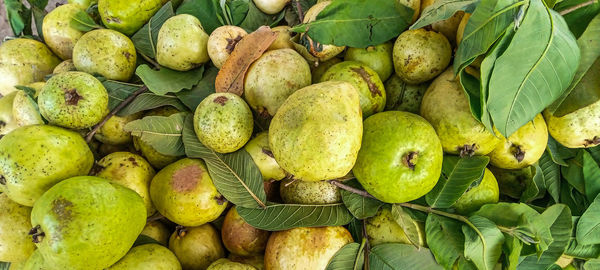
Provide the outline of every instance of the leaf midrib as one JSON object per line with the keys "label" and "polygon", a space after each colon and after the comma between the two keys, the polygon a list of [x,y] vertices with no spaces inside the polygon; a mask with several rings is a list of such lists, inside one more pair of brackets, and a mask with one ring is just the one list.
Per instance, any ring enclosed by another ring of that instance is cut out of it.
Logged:
{"label": "leaf midrib", "polygon": [[267,206],[260,200],[257,196],[246,184],[239,176],[237,172],[236,172],[218,155],[211,149],[207,147],[216,159],[226,167],[242,185],[247,191],[251,196],[258,204],[261,208],[266,209]]}

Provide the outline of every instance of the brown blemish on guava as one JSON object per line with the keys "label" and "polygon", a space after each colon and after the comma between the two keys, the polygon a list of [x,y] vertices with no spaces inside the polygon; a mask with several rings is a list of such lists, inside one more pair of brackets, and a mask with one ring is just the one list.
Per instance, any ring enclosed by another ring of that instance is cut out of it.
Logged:
{"label": "brown blemish on guava", "polygon": [[227,44],[225,48],[227,50],[228,54],[231,54],[240,40],[243,38],[241,35],[239,35],[236,37],[231,39],[229,38],[226,39],[228,43]]}
{"label": "brown blemish on guava", "polygon": [[351,70],[361,76],[364,81],[366,82],[373,98],[374,97],[377,96],[375,95],[382,96],[381,92],[375,84],[371,79],[371,77],[363,67],[357,67],[359,68],[352,67]]}
{"label": "brown blemish on guava", "polygon": [[128,59],[126,60],[130,60],[131,54],[130,53],[125,51],[124,53],[123,51],[123,55]]}
{"label": "brown blemish on guava", "polygon": [[478,146],[475,144],[469,145],[465,144],[465,145],[457,147],[457,149],[459,152],[460,157],[470,157],[474,155],[476,150],[478,149]]}
{"label": "brown blemish on guava", "polygon": [[109,17],[106,19],[108,23],[109,22],[121,23],[121,20],[119,18],[113,17]]}
{"label": "brown blemish on guava", "polygon": [[263,151],[261,152],[268,156],[272,158],[274,158],[274,154],[268,149],[264,148],[260,149]]}
{"label": "brown blemish on guava", "polygon": [[518,162],[520,162],[524,159],[525,155],[525,153],[521,148],[521,146],[517,145],[512,145],[511,148],[511,152]]}
{"label": "brown blemish on guava", "polygon": [[222,106],[226,105],[225,104],[228,100],[228,98],[224,96],[220,96],[216,97],[213,101],[215,103],[217,103],[221,105]]}
{"label": "brown blemish on guava", "polygon": [[223,195],[218,195],[220,196],[215,196],[214,198],[217,202],[218,205],[223,205],[226,201],[227,203],[227,201]]}
{"label": "brown blemish on guava", "polygon": [[585,139],[585,141],[584,146],[587,147],[593,145],[595,145],[600,144],[600,137],[596,136],[595,136],[591,139]]}
{"label": "brown blemish on guava", "polygon": [[416,161],[418,157],[418,152],[411,151],[403,156],[402,158],[402,162],[405,166],[414,171],[416,165]]}
{"label": "brown blemish on guava", "polygon": [[196,165],[192,165],[185,167],[178,170],[173,174],[173,178],[172,185],[173,189],[178,192],[188,192],[194,190],[198,184],[201,179],[201,176],[203,172],[201,168]]}
{"label": "brown blemish on guava", "polygon": [[134,157],[129,157],[128,159],[132,164],[134,167],[140,166],[139,165]]}
{"label": "brown blemish on guava", "polygon": [[28,235],[32,236],[32,242],[35,243],[40,243],[45,235],[46,234],[42,231],[41,230],[41,226],[39,225],[37,225],[31,229],[28,234]]}
{"label": "brown blemish on guava", "polygon": [[4,176],[2,175],[0,175],[0,184],[2,185],[6,185],[6,180]]}
{"label": "brown blemish on guava", "polygon": [[60,220],[70,220],[72,216],[72,213],[71,208],[73,205],[73,203],[63,198],[58,198],[52,202],[52,210]]}
{"label": "brown blemish on guava", "polygon": [[78,102],[84,98],[77,93],[77,89],[70,89],[64,91],[64,95],[65,101],[67,105],[78,105]]}
{"label": "brown blemish on guava", "polygon": [[0,120],[0,129],[5,127],[6,126],[6,122]]}

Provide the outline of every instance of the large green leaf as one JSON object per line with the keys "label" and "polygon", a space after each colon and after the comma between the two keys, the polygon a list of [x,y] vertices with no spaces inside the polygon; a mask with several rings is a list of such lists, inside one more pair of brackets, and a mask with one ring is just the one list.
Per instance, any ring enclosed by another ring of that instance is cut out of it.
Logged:
{"label": "large green leaf", "polygon": [[451,17],[458,11],[463,11],[467,13],[472,13],[476,6],[480,0],[438,0],[431,5],[425,8],[422,12],[417,21],[412,25],[410,27],[411,30],[421,28],[439,21],[445,20]]}
{"label": "large green leaf", "polygon": [[94,29],[102,28],[102,26],[98,25],[90,15],[83,10],[80,10],[76,13],[75,13],[71,19],[70,23],[70,27],[71,27],[77,30],[85,32],[90,31]]}
{"label": "large green leaf", "polygon": [[346,46],[362,48],[383,43],[397,36],[408,27],[413,15],[413,11],[409,8],[401,4],[397,1],[381,0],[349,0],[345,1],[334,1],[319,13],[316,20],[306,24],[302,24],[292,28],[292,31],[306,33],[312,39],[321,44],[333,44],[339,46]]}
{"label": "large green leaf", "polygon": [[575,38],[569,30],[563,18],[556,12],[547,8],[541,0],[532,0],[520,26],[506,50],[496,61],[490,79],[489,85],[488,110],[497,129],[506,137],[531,120],[546,107],[556,100],[570,84],[579,63],[580,55]]}
{"label": "large green leaf", "polygon": [[7,16],[8,21],[15,36],[19,36],[22,34],[31,34],[31,11],[21,1],[17,0],[4,0]]}
{"label": "large green leaf", "polygon": [[595,270],[600,269],[600,259],[595,258],[597,259],[592,259],[584,263],[583,268],[585,270]]}
{"label": "large green leaf", "polygon": [[141,53],[151,58],[156,58],[156,47],[158,36],[159,31],[165,21],[174,15],[173,7],[171,1],[169,1],[158,11],[154,15],[146,24],[131,37],[131,39],[136,49]]}
{"label": "large green leaf", "polygon": [[577,155],[573,158],[567,160],[567,167],[561,167],[561,174],[563,178],[567,180],[567,182],[581,193],[585,195],[585,182],[583,172],[583,162],[584,150],[577,150]]}
{"label": "large green leaf", "polygon": [[569,244],[566,251],[565,250],[565,255],[567,255],[579,258],[598,258],[600,255],[600,245],[597,244],[593,245],[583,245],[579,244],[575,238],[576,237],[571,237]]}
{"label": "large green leaf", "polygon": [[[373,216],[376,214],[380,207],[384,205],[384,203],[378,200],[371,198],[365,197],[355,193],[344,190],[340,191],[342,198],[342,200],[350,212],[358,219],[365,219]],[[343,183],[346,185],[363,190],[362,186],[358,182],[358,181],[354,179]]]}
{"label": "large green leaf", "polygon": [[106,79],[101,77],[99,79],[107,90],[109,96],[109,100],[108,109],[112,110],[116,107],[128,97],[136,91],[142,87],[142,85],[126,83]]}
{"label": "large green leaf", "polygon": [[143,93],[138,96],[129,104],[121,110],[119,111],[118,116],[125,116],[133,114],[139,112],[156,108],[164,106],[170,106],[175,108],[181,111],[186,111],[187,107],[181,103],[177,97],[169,95],[158,95],[151,93]]}
{"label": "large green leaf", "polygon": [[167,117],[163,116],[148,116],[141,119],[130,122],[124,127],[124,130],[130,132],[134,136],[136,136],[146,143],[150,145],[161,154],[173,156],[181,156],[185,154],[185,150],[182,140],[182,134],[185,118],[190,114],[186,113],[178,113]]}
{"label": "large green leaf", "polygon": [[174,94],[180,99],[180,101],[183,103],[191,110],[195,110],[201,101],[209,95],[215,92],[215,80],[219,70],[214,67],[209,67],[205,72],[202,79],[196,86],[191,89],[187,90],[183,90]]}
{"label": "large green leaf", "polygon": [[152,69],[147,65],[141,65],[136,69],[136,73],[148,88],[152,92],[159,95],[164,95],[168,93],[176,93],[184,89],[189,89],[198,84],[201,79],[204,72],[204,66],[188,71],[182,72],[169,69],[164,67],[157,71]]}
{"label": "large green leaf", "polygon": [[393,219],[401,228],[409,242],[419,249],[423,245],[420,243],[421,235],[420,233],[422,224],[419,223],[411,214],[410,209],[404,208],[400,205],[394,204],[392,206],[391,213]]}
{"label": "large green leaf", "polygon": [[480,180],[483,176],[485,167],[486,167],[489,161],[489,157],[485,156],[478,156],[461,158],[457,156],[448,156],[444,156],[442,167],[442,173],[435,187],[425,197],[427,202],[431,207],[438,208],[449,208],[460,198],[473,182]]}
{"label": "large green leaf", "polygon": [[[580,37],[591,21],[596,15],[600,13],[600,2],[597,1],[591,5],[579,8],[563,16],[564,17],[570,29],[576,37]],[[560,12],[584,3],[588,2],[590,0],[564,0],[559,3],[555,6],[555,10]]]}
{"label": "large green leaf", "polygon": [[504,258],[504,268],[502,269],[509,270],[516,270],[518,265],[519,259],[523,246],[523,242],[516,237],[510,236],[505,234],[505,241],[502,248],[505,255]]}
{"label": "large green leaf", "polygon": [[457,221],[444,217],[433,214],[429,214],[425,223],[425,232],[427,244],[431,251],[434,255],[438,263],[442,265],[446,269],[451,269],[459,257],[464,256],[463,249],[464,251],[464,236],[461,232],[461,223]]}
{"label": "large green leaf", "polygon": [[[544,180],[544,186],[555,202],[559,202],[560,186],[560,166],[553,161],[547,150],[538,161],[539,168],[541,169],[541,174]],[[537,169],[536,172],[537,175]]]}
{"label": "large green leaf", "polygon": [[487,270],[493,270],[502,253],[502,246],[504,241],[504,237],[502,233],[494,223],[488,219],[477,215],[474,215],[468,218],[474,227],[463,225],[462,230],[465,236],[465,242],[464,253],[466,258],[470,260],[476,265],[478,269]]}
{"label": "large green leaf", "polygon": [[184,0],[182,4],[178,8],[176,12],[178,14],[189,14],[194,16],[199,19],[204,29],[209,35],[217,28],[225,24],[225,21],[221,19],[223,19],[223,14],[219,5],[219,0]]}
{"label": "large green leaf", "polygon": [[334,203],[336,204],[314,205],[284,204],[275,204],[269,205],[264,209],[249,208],[237,206],[237,210],[240,216],[249,224],[253,227],[265,230],[274,231],[278,231],[301,227],[339,226],[348,224],[352,220],[352,216],[342,203]]}
{"label": "large green leaf", "polygon": [[580,152],[584,153],[583,154],[583,169],[582,169],[585,188],[585,194],[589,201],[594,200],[600,192],[600,168],[598,164],[591,155],[586,151],[584,150]]}
{"label": "large green leaf", "polygon": [[330,261],[325,270],[362,270],[364,263],[364,249],[366,242],[364,240],[362,244],[355,243],[351,243],[346,245],[339,250]]}
{"label": "large green leaf", "polygon": [[546,193],[546,188],[545,177],[543,171],[537,163],[529,167],[529,170],[532,171],[533,176],[529,178],[526,178],[525,184],[525,188],[523,191],[519,200],[520,202],[529,203],[537,199],[543,198]]}
{"label": "large green leaf", "polygon": [[426,248],[422,248],[418,249],[411,245],[396,243],[386,243],[374,246],[369,254],[369,263],[370,269],[385,270],[425,269],[429,270],[444,269],[435,260],[431,252]]}
{"label": "large green leaf", "polygon": [[577,224],[576,231],[576,238],[579,245],[585,245],[600,244],[600,196],[597,196],[580,218]]}
{"label": "large green leaf", "polygon": [[0,270],[9,270],[10,268],[11,263],[7,262],[0,262]]}
{"label": "large green leaf", "polygon": [[555,163],[561,166],[568,166],[568,164],[564,160],[573,157],[570,155],[563,155],[565,154],[565,150],[570,151],[574,149],[570,149],[566,148],[559,143],[551,136],[549,136],[548,139],[547,152],[551,157],[554,163]]}

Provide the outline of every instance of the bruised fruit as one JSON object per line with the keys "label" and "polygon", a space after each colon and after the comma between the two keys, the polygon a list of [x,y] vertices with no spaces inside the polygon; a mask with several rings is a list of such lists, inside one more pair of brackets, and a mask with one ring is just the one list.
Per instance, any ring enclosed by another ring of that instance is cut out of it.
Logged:
{"label": "bruised fruit", "polygon": [[129,36],[133,34],[137,31],[161,8],[162,4],[161,0],[130,0],[126,1],[116,0],[98,0],[98,10],[105,26],[118,31]]}
{"label": "bruised fruit", "polygon": [[135,70],[137,57],[136,50],[131,40],[126,36],[116,31],[107,29],[101,29],[88,32],[82,36],[75,46],[73,52],[73,61],[77,70],[93,74],[98,74],[110,80],[127,81],[131,78]]}
{"label": "bruised fruit", "polygon": [[265,254],[265,270],[272,270],[287,269],[304,270],[325,269],[331,259],[336,253],[340,249],[347,244],[354,241],[348,230],[340,226],[331,227],[321,227],[311,228],[303,227],[282,231],[273,232],[268,242]]}
{"label": "bruised fruit", "polygon": [[365,118],[375,113],[383,111],[386,103],[386,92],[382,82],[376,72],[366,65],[359,62],[351,61],[344,61],[329,68],[321,77],[321,81],[345,81],[351,83],[358,92],[359,96],[361,109],[363,117]]}
{"label": "bruised fruit", "polygon": [[433,128],[425,119],[412,113],[396,111],[389,111],[373,115],[364,121],[364,132],[361,148],[353,172],[356,178],[367,191],[381,201],[389,203],[401,203],[414,200],[428,193],[436,184],[441,173],[443,153],[440,141]]}
{"label": "bruised fruit", "polygon": [[349,82],[328,81],[303,88],[297,91],[288,98],[279,109],[271,123],[268,136],[271,149],[278,164],[286,171],[293,175],[298,179],[308,181],[316,181],[334,179],[344,176],[352,169],[359,149],[362,136],[362,117],[360,107],[358,91]]}
{"label": "bruised fruit", "polygon": [[289,0],[253,0],[254,3],[258,9],[259,9],[266,14],[274,15],[282,11],[285,6],[291,1]]}
{"label": "bruised fruit", "polygon": [[333,58],[324,62],[320,62],[317,66],[311,65],[311,69],[312,69],[311,73],[312,79],[312,83],[315,84],[321,81],[321,78],[329,68],[336,64],[341,62],[342,60],[338,58]]}
{"label": "bruised fruit", "polygon": [[100,81],[91,75],[83,72],[65,72],[56,75],[50,78],[39,94],[38,103],[41,114],[52,124],[72,129],[82,129],[91,127],[101,121],[108,112],[108,94],[105,88]]}
{"label": "bruised fruit", "polygon": [[393,52],[393,60],[396,74],[404,81],[411,84],[416,84],[425,82],[434,78],[444,71],[450,62],[452,55],[452,51],[451,46],[446,37],[439,33],[422,29],[404,31],[397,39],[394,45]]}
{"label": "bruised fruit", "polygon": [[37,200],[32,210],[31,219],[32,228],[30,233],[45,261],[49,266],[59,269],[102,269],[110,266],[115,263],[126,254],[142,230],[146,221],[146,212],[142,198],[132,190],[97,177],[89,176],[80,176],[65,180],[55,185]]}
{"label": "bruised fruit", "polygon": [[435,129],[441,141],[445,152],[451,154],[459,154],[462,156],[481,155],[485,155],[491,152],[500,141],[496,136],[489,131],[479,122],[472,115],[467,97],[456,78],[452,70],[447,70],[432,82],[424,96],[421,105],[421,116],[428,120]]}
{"label": "bruised fruit", "polygon": [[204,30],[200,22],[196,17],[186,14],[182,14],[170,18],[166,20],[160,29],[158,36],[156,57],[158,62],[161,66],[167,67],[174,70],[183,71],[187,71],[197,67],[210,60],[207,49],[208,35]]}
{"label": "bruised fruit", "polygon": [[30,218],[31,208],[17,204],[9,199],[6,194],[0,193],[0,228],[3,228],[0,231],[0,261],[7,262],[17,262],[24,261],[35,251],[35,246],[28,237],[28,233],[31,228]]}
{"label": "bruised fruit", "polygon": [[544,111],[544,115],[550,135],[557,141],[564,146],[570,148],[588,148],[600,144],[600,116],[600,101],[597,101],[592,104],[560,117],[555,116],[548,111]]}
{"label": "bruised fruit", "polygon": [[163,223],[161,221],[155,220],[156,221],[152,221],[148,222],[141,233],[141,235],[144,235],[149,237],[155,240],[159,243],[164,246],[168,246],[168,243],[170,235],[171,234],[167,226]]}
{"label": "bruised fruit", "polygon": [[169,243],[169,249],[176,255],[184,270],[193,269],[206,269],[210,264],[219,259],[225,257],[225,252],[221,243],[218,233],[211,224],[205,224],[198,227],[178,227],[176,231],[172,234]]}
{"label": "bruised fruit", "polygon": [[122,116],[114,115],[109,118],[107,122],[102,125],[98,131],[94,136],[94,138],[101,142],[106,144],[117,145],[130,143],[132,141],[132,137],[131,132],[125,131],[124,128],[125,125],[130,122],[141,118],[142,114],[140,111],[139,113],[131,114],[126,116]]}
{"label": "bruised fruit", "polygon": [[280,195],[284,202],[290,204],[299,204],[316,205],[337,203],[341,202],[341,196],[339,188],[325,181],[305,181],[292,179],[282,181],[280,185]]}
{"label": "bruised fruit", "polygon": [[245,145],[245,149],[250,155],[260,171],[264,181],[273,180],[279,180],[283,179],[286,175],[285,171],[281,168],[275,159],[272,152],[271,152],[268,140],[268,132],[262,132],[252,139]]}
{"label": "bruised fruit", "polygon": [[[165,155],[158,152],[153,147],[136,136],[133,136],[133,143],[136,150],[141,152],[146,159],[153,167],[157,169],[161,169],[179,159],[179,157],[175,156]],[[170,116],[176,113],[181,112],[170,106],[164,106],[151,110],[143,116]]]}
{"label": "bruised fruit", "polygon": [[[389,207],[385,206],[379,210],[375,216],[366,219],[365,224],[365,229],[370,245],[376,245],[386,243],[395,243],[412,244],[406,235],[403,229],[394,218],[394,217]],[[416,226],[419,238],[417,243],[421,246],[425,246],[425,232],[423,224],[413,220],[417,224],[413,224]]]}
{"label": "bruised fruit", "polygon": [[[329,44],[319,44],[310,39],[305,33],[299,35],[300,43],[308,45],[304,46],[306,45],[294,44],[296,49],[307,61],[314,62],[319,62],[326,61],[334,57],[344,51],[346,47],[344,46],[337,46]],[[308,23],[316,20],[318,14],[330,4],[331,4],[331,1],[323,1],[318,3],[313,6],[305,13],[303,23]]]}
{"label": "bruised fruit", "polygon": [[208,54],[212,62],[216,67],[220,69],[231,54],[237,44],[241,39],[247,35],[247,33],[243,28],[236,26],[228,25],[217,27],[211,34],[208,39],[207,46]]}
{"label": "bruised fruit", "polygon": [[212,263],[207,269],[208,270],[256,270],[256,268],[250,265],[236,262],[234,262],[228,259],[222,258]]}
{"label": "bruised fruit", "polygon": [[273,32],[277,33],[277,37],[275,41],[269,46],[268,50],[289,49],[294,49],[293,43],[291,42],[292,34],[291,27],[290,27],[286,25],[281,25],[283,26],[277,26],[273,28],[272,29]]}
{"label": "bruised fruit", "polygon": [[265,249],[269,236],[269,232],[263,230],[257,229],[246,223],[238,213],[235,206],[230,209],[225,217],[221,230],[221,237],[224,245],[231,253],[243,256],[247,256],[261,254]]}
{"label": "bruised fruit", "polygon": [[288,97],[297,90],[311,84],[311,72],[308,64],[301,55],[291,49],[280,49],[266,52],[250,66],[246,75],[244,85],[244,96],[249,105],[262,116],[273,116]]}
{"label": "bruised fruit", "polygon": [[144,270],[148,269],[161,270],[181,270],[182,268],[176,256],[166,247],[156,244],[145,244],[134,247],[121,259],[115,264],[106,269],[109,270]]}
{"label": "bruised fruit", "polygon": [[214,185],[203,160],[185,158],[169,165],[157,173],[152,180],[150,187],[150,196],[155,207],[163,216],[176,223],[183,226],[198,226],[214,220],[224,211],[227,206],[227,202]]}
{"label": "bruised fruit", "polygon": [[236,95],[231,93],[214,93],[205,98],[198,106],[194,114],[194,129],[198,138],[201,143],[215,151],[221,153],[228,153],[236,151],[245,145],[252,135],[254,122],[251,110],[243,99]]}
{"label": "bruised fruit", "polygon": [[486,204],[493,204],[499,202],[499,190],[498,183],[496,179],[490,170],[486,168],[482,179],[480,183],[476,186],[469,189],[457,200],[453,206],[457,211],[459,213],[463,214],[467,214],[473,212],[477,210],[482,206]]}
{"label": "bruised fruit", "polygon": [[76,4],[67,4],[56,7],[44,17],[42,27],[44,40],[48,47],[58,56],[63,59],[71,59],[72,57],[74,46],[84,33],[72,27],[70,23],[74,15],[81,11],[81,7]]}
{"label": "bruised fruit", "polygon": [[405,111],[417,114],[420,112],[421,103],[424,95],[429,85],[428,83],[424,83],[415,85],[408,84],[401,79],[401,78],[394,74],[385,84],[386,94],[386,105],[385,110],[392,110]]}
{"label": "bruised fruit", "polygon": [[355,61],[360,62],[372,69],[378,74],[381,81],[387,80],[393,72],[394,68],[392,59],[393,45],[392,43],[385,43],[374,46],[372,46],[365,48],[348,48],[345,55],[344,60],[347,61]]}
{"label": "bruised fruit", "polygon": [[78,133],[61,128],[47,125],[34,125],[19,128],[0,139],[0,187],[10,199],[22,205],[31,206],[44,192],[57,183],[67,178],[80,175],[86,175],[92,167],[94,160],[93,155],[85,141]]}
{"label": "bruised fruit", "polygon": [[526,167],[538,161],[545,151],[548,139],[548,131],[544,119],[540,113],[533,120],[520,128],[506,139],[502,136],[497,146],[489,155],[491,164],[497,167],[505,169],[518,169]]}

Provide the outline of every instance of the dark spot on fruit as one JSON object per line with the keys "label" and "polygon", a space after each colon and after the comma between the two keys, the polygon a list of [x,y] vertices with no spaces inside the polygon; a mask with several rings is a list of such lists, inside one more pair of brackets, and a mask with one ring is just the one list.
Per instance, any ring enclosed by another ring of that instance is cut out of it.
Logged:
{"label": "dark spot on fruit", "polygon": [[194,190],[198,184],[201,179],[201,174],[202,176],[203,170],[199,166],[195,165],[191,165],[177,170],[173,175],[172,186],[175,191],[180,192],[188,192]]}
{"label": "dark spot on fruit", "polygon": [[178,239],[179,239],[185,236],[187,232],[187,228],[181,225],[177,225],[175,229],[176,234]]}
{"label": "dark spot on fruit", "polygon": [[475,144],[470,145],[464,144],[466,145],[460,146],[457,148],[459,152],[460,157],[470,157],[474,155],[476,150],[478,149],[478,146]]}
{"label": "dark spot on fruit", "polygon": [[45,235],[46,234],[42,231],[41,230],[41,226],[39,225],[37,225],[31,229],[28,234],[28,235],[32,236],[32,242],[36,243],[40,243]]}
{"label": "dark spot on fruit", "polygon": [[92,167],[88,175],[93,176],[95,176],[102,172],[105,168],[106,167],[102,166],[96,162],[95,162]]}
{"label": "dark spot on fruit", "polygon": [[266,148],[262,148],[262,153],[263,153],[268,156],[272,158],[274,158],[274,156],[272,152],[271,150],[270,152],[270,150]]}
{"label": "dark spot on fruit", "polygon": [[405,166],[414,171],[416,164],[416,163],[418,156],[418,152],[411,151],[403,156],[402,158],[402,162]]}
{"label": "dark spot on fruit", "polygon": [[227,202],[227,201],[223,195],[220,195],[213,198],[217,201],[218,206],[219,205],[222,205]]}
{"label": "dark spot on fruit", "polygon": [[6,122],[0,120],[0,129],[5,127],[6,126]]}
{"label": "dark spot on fruit", "polygon": [[412,60],[412,56],[410,55],[409,54],[405,60],[405,66],[408,66],[409,65],[411,60]]}
{"label": "dark spot on fruit", "polygon": [[136,167],[139,166],[139,165],[134,157],[129,157],[128,159],[132,164],[132,165]]}
{"label": "dark spot on fruit", "polygon": [[121,20],[119,18],[113,17],[109,17],[106,19],[108,23],[109,22],[121,23]]}
{"label": "dark spot on fruit", "polygon": [[131,54],[128,52],[123,52],[123,55],[128,59],[126,60],[130,60]]}
{"label": "dark spot on fruit", "polygon": [[439,70],[440,69],[434,68],[432,69],[431,69],[430,73],[433,74],[437,73]]}
{"label": "dark spot on fruit", "polygon": [[372,96],[373,97],[377,96],[375,95],[382,96],[382,93],[371,79],[371,77],[366,71],[363,67],[355,68],[354,67],[350,69],[355,73],[359,74],[362,78],[367,84]]}
{"label": "dark spot on fruit", "polygon": [[66,104],[69,105],[74,105],[76,106],[81,99],[83,99],[84,98],[77,93],[77,89],[71,89],[69,90],[65,90],[64,96]]}
{"label": "dark spot on fruit", "polygon": [[240,40],[243,38],[241,37],[243,36],[239,35],[236,37],[231,39],[229,38],[226,39],[228,43],[227,44],[225,48],[229,54],[231,54]]}
{"label": "dark spot on fruit", "polygon": [[52,210],[60,220],[70,220],[72,216],[71,206],[72,207],[73,206],[72,202],[69,201],[63,198],[58,198],[52,202]]}
{"label": "dark spot on fruit", "polygon": [[215,103],[217,103],[223,106],[225,105],[225,104],[228,100],[228,98],[224,96],[220,96],[216,97],[213,101]]}
{"label": "dark spot on fruit", "polygon": [[595,145],[600,144],[600,137],[596,136],[595,136],[591,139],[586,139],[584,145],[586,147],[593,145]]}
{"label": "dark spot on fruit", "polygon": [[524,159],[525,155],[525,154],[524,150],[523,152],[520,146],[516,145],[512,145],[511,148],[511,152],[515,158],[516,158],[518,162],[520,162]]}
{"label": "dark spot on fruit", "polygon": [[4,176],[2,175],[0,175],[0,184],[2,185],[6,185],[6,180]]}

